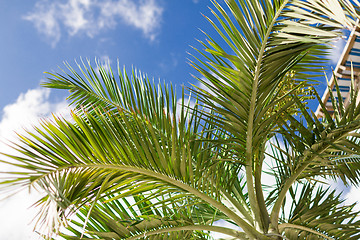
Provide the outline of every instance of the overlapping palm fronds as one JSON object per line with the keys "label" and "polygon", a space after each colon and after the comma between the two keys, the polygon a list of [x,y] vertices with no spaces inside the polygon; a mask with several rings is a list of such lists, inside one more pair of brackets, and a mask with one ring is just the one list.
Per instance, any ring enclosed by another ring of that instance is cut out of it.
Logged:
{"label": "overlapping palm fronds", "polygon": [[[341,35],[341,29],[353,27],[358,16],[358,2],[345,0],[226,0],[224,4],[213,1],[215,22],[207,18],[226,44],[219,44],[209,36],[207,43],[201,42],[206,53],[199,52],[192,64],[203,76],[200,80],[208,89],[193,88],[191,101],[186,101],[183,90],[180,104],[172,87],[150,81],[146,76],[134,70],[129,74],[119,68],[116,76],[109,66],[92,68],[90,63],[79,65],[79,72],[67,64],[70,73],[52,73],[43,86],[70,90],[69,99],[73,108],[71,119],[55,117],[51,120],[45,120],[37,127],[20,136],[18,142],[12,143],[19,155],[3,154],[16,160],[12,164],[23,169],[10,175],[1,185],[11,188],[30,186],[43,190],[45,196],[37,202],[40,208],[39,222],[48,226],[49,233],[58,232],[65,239],[210,239],[209,232],[218,232],[228,235],[230,239],[356,239],[359,235],[359,212],[354,211],[354,205],[347,206],[336,193],[319,186],[321,182],[330,178],[341,179],[348,185],[359,185],[360,156],[359,135],[356,131],[360,128],[360,105],[356,103],[357,91],[353,82],[348,106],[332,97],[334,118],[323,108],[325,119],[319,120],[306,106],[306,100],[313,96],[322,102],[315,90],[308,91],[313,78],[319,75],[329,43]],[[272,170],[275,181],[269,192],[264,190],[262,181],[264,161],[271,159],[276,164]],[[215,226],[217,220],[225,220],[238,228]],[[288,212],[284,211],[289,202],[292,207]],[[267,149],[268,143],[272,143],[272,152]]]}
{"label": "overlapping palm fronds", "polygon": [[290,191],[292,204],[290,208],[288,219],[284,223],[279,225],[279,230],[284,232],[285,236],[290,239],[344,239],[356,239],[360,237],[360,220],[355,218],[353,209],[355,205],[344,205],[344,200],[340,199],[340,194],[336,194],[334,190],[320,188],[316,189],[313,185],[307,183],[300,187],[298,184],[298,189],[295,188]]}
{"label": "overlapping palm fronds", "polygon": [[[7,182],[22,185],[31,184],[44,190],[48,194],[40,201],[42,208],[41,221],[50,226],[51,231],[56,227],[59,217],[65,219],[68,215],[89,204],[93,206],[111,194],[117,195],[108,201],[150,192],[149,201],[163,195],[163,204],[175,204],[186,200],[190,201],[189,206],[199,202],[213,202],[212,207],[223,209],[222,214],[234,220],[245,224],[243,220],[220,202],[221,191],[216,188],[231,172],[225,161],[209,161],[221,157],[226,159],[225,153],[218,151],[207,142],[194,141],[199,135],[210,140],[213,139],[213,129],[208,123],[200,129],[204,132],[198,132],[200,118],[195,113],[197,107],[191,110],[185,105],[179,106],[182,110],[180,116],[176,116],[176,97],[168,93],[166,86],[162,91],[166,93],[160,96],[151,91],[150,85],[146,85],[145,80],[134,76],[132,82],[128,81],[127,87],[139,86],[137,94],[132,95],[123,102],[100,101],[99,105],[83,102],[81,97],[73,97],[75,109],[72,114],[72,121],[60,118],[44,122],[33,132],[21,137],[21,143],[13,145],[22,155],[18,157],[10,156],[21,162],[18,166],[27,169],[28,177],[14,179]],[[59,78],[50,81],[47,86],[68,86],[77,96],[92,95],[99,99],[103,96],[99,93],[80,86],[81,77],[77,74],[76,79],[72,76],[64,77],[61,84]],[[94,80],[98,76],[94,72],[88,75],[89,82],[82,81],[91,87],[92,76]],[[96,86],[99,90],[108,79],[101,79]],[[115,79],[111,77],[112,85],[116,85]],[[219,229],[208,224],[207,228]],[[57,210],[51,213],[55,204]],[[146,110],[138,109],[146,105]],[[142,92],[146,87],[148,92]],[[30,148],[23,148],[24,144]]]}

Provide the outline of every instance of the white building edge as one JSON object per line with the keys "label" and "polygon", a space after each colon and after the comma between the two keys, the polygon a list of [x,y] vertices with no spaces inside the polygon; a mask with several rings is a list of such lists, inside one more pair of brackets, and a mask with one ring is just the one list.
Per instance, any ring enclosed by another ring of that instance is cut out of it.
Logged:
{"label": "white building edge", "polygon": [[[340,89],[342,99],[343,99],[345,106],[349,103],[350,94],[351,78],[351,66],[353,71],[353,77],[355,84],[355,89],[359,89],[360,71],[360,29],[357,25],[352,31],[345,46],[342,54],[334,70],[334,73],[338,81],[339,91]],[[333,112],[333,108],[330,99],[330,95],[328,87],[323,94],[322,101],[326,107],[329,112]],[[334,96],[337,98],[337,94],[333,75],[330,81],[330,85]],[[319,105],[316,111],[316,116],[319,118],[323,117],[323,112],[321,106]],[[358,104],[360,101],[360,92],[356,99]]]}

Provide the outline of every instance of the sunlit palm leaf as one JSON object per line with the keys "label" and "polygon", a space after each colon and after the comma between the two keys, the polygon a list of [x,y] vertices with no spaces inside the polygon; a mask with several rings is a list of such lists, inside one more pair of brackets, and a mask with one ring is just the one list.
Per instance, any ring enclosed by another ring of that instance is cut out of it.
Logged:
{"label": "sunlit palm leaf", "polygon": [[279,225],[279,228],[283,231],[285,236],[290,239],[358,239],[360,235],[360,221],[355,218],[359,215],[359,212],[353,210],[355,205],[344,205],[344,200],[341,199],[339,194],[336,194],[334,190],[319,188],[317,189],[313,186],[309,184],[305,184],[295,191],[290,191],[291,195],[290,202],[292,203],[288,220],[284,219],[284,223]]}
{"label": "sunlit palm leaf", "polygon": [[[278,168],[275,172],[279,177],[278,190],[276,202],[272,211],[272,219],[276,218],[285,198],[286,191],[290,188],[291,184],[300,179],[316,179],[317,176],[338,178],[339,177],[346,183],[350,182],[358,185],[360,169],[359,160],[357,156],[360,152],[358,134],[354,133],[360,126],[360,105],[356,103],[356,94],[352,94],[349,105],[344,108],[334,97],[330,98],[337,113],[333,119],[324,106],[323,109],[325,117],[322,121],[318,120],[313,112],[309,113],[304,104],[297,96],[292,96],[303,116],[300,119],[290,115],[286,117],[287,121],[282,122],[280,133],[283,135],[287,148],[287,152],[281,151],[282,147],[279,141],[277,143],[276,150],[273,158],[279,161]],[[321,105],[323,105],[320,98],[314,89],[314,93]],[[287,162],[281,162],[283,158]]]}
{"label": "sunlit palm leaf", "polygon": [[[112,201],[100,204],[96,204],[95,208],[91,212],[89,222],[86,226],[84,237],[94,238],[117,239],[174,239],[207,239],[207,234],[199,231],[189,230],[190,228],[195,226],[194,220],[197,218],[189,218],[188,213],[192,210],[183,211],[179,208],[176,208],[176,204],[169,206],[164,205],[157,208],[153,208],[152,204],[139,194],[133,200],[133,205],[125,199]],[[78,237],[75,237],[62,234],[65,239],[82,239],[82,228],[90,211],[89,207],[86,206],[81,208],[76,220],[72,221],[71,225],[68,229]],[[188,227],[189,229],[177,231],[181,227],[185,229]],[[167,228],[169,231],[165,232]]]}
{"label": "sunlit palm leaf", "polygon": [[198,79],[211,90],[199,89],[195,90],[200,96],[200,100],[220,116],[208,115],[209,119],[228,133],[232,142],[230,146],[243,161],[246,165],[247,185],[251,206],[258,222],[261,222],[262,229],[267,229],[269,225],[269,218],[261,188],[261,179],[262,163],[265,152],[265,142],[273,136],[273,132],[285,110],[291,106],[293,102],[288,102],[283,108],[273,111],[273,107],[283,96],[279,94],[281,90],[281,83],[290,71],[295,70],[297,80],[308,80],[309,72],[317,74],[322,66],[319,56],[326,54],[327,44],[342,34],[340,30],[345,27],[351,28],[355,23],[357,12],[350,1],[285,0],[281,1],[259,1],[247,0],[243,1],[225,0],[226,9],[219,3],[212,1],[216,10],[212,12],[218,24],[208,17],[209,21],[226,44],[222,46],[210,37],[207,42],[202,44],[209,55],[204,54],[191,64],[203,75],[204,79]]}
{"label": "sunlit palm leaf", "polygon": [[[199,56],[192,64],[205,78],[198,78],[206,87],[193,89],[196,104],[186,103],[183,90],[181,105],[172,87],[151,82],[146,76],[136,71],[130,75],[119,70],[117,78],[109,68],[97,65],[94,69],[90,63],[79,65],[81,75],[68,65],[71,73],[51,74],[44,86],[69,90],[71,103],[74,109],[70,120],[57,117],[43,121],[41,125],[19,136],[19,141],[12,144],[18,155],[4,154],[16,160],[12,164],[22,169],[1,182],[3,186],[15,187],[34,186],[46,194],[36,204],[40,206],[39,222],[49,226],[49,232],[57,232],[60,223],[65,223],[73,213],[77,214],[69,228],[75,236],[62,235],[67,239],[91,238],[102,239],[205,239],[208,231],[218,231],[236,239],[264,239],[283,238],[282,234],[297,239],[306,233],[313,238],[357,238],[359,229],[350,208],[337,206],[343,202],[333,193],[320,188],[316,194],[310,184],[303,188],[303,195],[314,193],[315,197],[296,200],[288,218],[280,213],[288,201],[297,198],[293,185],[299,180],[317,185],[320,177],[340,177],[345,183],[356,184],[360,182],[359,134],[355,131],[360,128],[360,105],[356,103],[355,87],[353,82],[349,106],[331,96],[335,111],[333,119],[326,109],[322,121],[306,108],[306,100],[312,97],[309,92],[310,79],[318,74],[323,65],[328,43],[340,36],[342,28],[353,26],[358,13],[353,4],[359,5],[358,1],[307,0],[245,1],[227,0],[224,5],[213,2],[216,11],[212,11],[217,23],[209,20],[226,44],[222,46],[209,36],[208,43],[202,43],[207,53]],[[274,161],[273,175],[277,181],[267,197],[263,190],[262,173],[266,154]],[[245,232],[212,225],[220,219],[236,225]],[[332,229],[318,221],[319,216],[323,216],[337,229]],[[271,152],[266,152],[269,140],[274,139]],[[310,223],[297,217],[309,214]],[[328,212],[321,214],[319,206]],[[318,93],[314,92],[324,108]]]}
{"label": "sunlit palm leaf", "polygon": [[[101,105],[99,111],[97,107],[92,110],[78,108],[71,116],[71,121],[56,117],[53,121],[44,121],[41,126],[26,135],[20,136],[21,143],[13,145],[22,156],[9,156],[19,161],[17,165],[25,169],[28,173],[25,178],[22,174],[3,184],[14,185],[26,185],[30,184],[43,190],[48,194],[38,203],[43,208],[39,219],[56,231],[59,217],[64,221],[68,215],[88,204],[93,204],[111,194],[117,194],[113,200],[148,192],[154,190],[150,200],[165,194],[173,193],[163,200],[164,204],[180,202],[188,198],[198,202],[203,202],[218,210],[251,233],[257,231],[250,227],[253,223],[251,219],[244,220],[220,202],[222,191],[216,188],[221,183],[233,178],[232,174],[238,173],[228,168],[226,161],[218,161],[217,158],[226,159],[225,152],[219,152],[211,143],[213,136],[212,126],[208,123],[202,126],[203,133],[197,133],[199,126],[199,119],[196,115],[190,116],[189,108],[181,105],[182,113],[180,119],[166,117],[157,119],[163,119],[163,125],[159,128],[143,114],[117,106],[110,112],[101,110]],[[211,141],[201,142],[197,141],[198,135]],[[168,117],[169,113],[163,111],[158,113]],[[153,122],[159,116],[153,115]],[[173,95],[171,102],[176,102]],[[184,113],[188,112],[188,118]]]}
{"label": "sunlit palm leaf", "polygon": [[118,65],[118,76],[115,76],[110,65],[100,65],[96,61],[96,69],[92,67],[89,60],[87,64],[77,65],[82,75],[78,73],[68,64],[65,64],[71,73],[64,72],[57,74],[49,73],[50,77],[43,84],[44,87],[63,89],[68,89],[71,93],[68,99],[71,100],[71,104],[77,108],[82,108],[89,112],[97,111],[98,112],[107,112],[115,110],[114,113],[119,109],[137,114],[141,117],[146,119],[159,128],[166,128],[170,127],[168,123],[171,120],[176,119],[177,113],[182,113],[181,117],[185,119],[190,115],[187,107],[185,111],[181,111],[182,106],[177,105],[177,97],[172,88],[161,84],[155,84],[149,80],[147,76],[139,71],[133,70],[130,76],[125,70],[122,72]]}
{"label": "sunlit palm leaf", "polygon": [[[265,117],[267,110],[276,99],[279,83],[290,70],[295,70],[298,78],[303,79],[304,73],[309,71],[316,72],[316,67],[320,70],[322,66],[319,62],[319,55],[326,53],[326,46],[322,44],[328,42],[342,34],[338,31],[344,26],[351,27],[355,21],[347,16],[356,16],[356,11],[348,1],[331,2],[309,1],[242,1],[226,0],[227,12],[219,3],[213,2],[217,12],[212,11],[219,24],[217,25],[208,19],[228,45],[226,50],[210,38],[207,44],[203,44],[206,49],[214,58],[206,62],[199,59],[203,67],[195,63],[193,64],[209,82],[199,79],[210,88],[211,93],[198,89],[204,96],[203,100],[218,112],[224,119],[222,120],[224,129],[235,135],[237,139],[247,139],[250,132],[254,135],[244,143],[239,143],[239,148],[245,153],[247,148],[258,149],[262,140],[267,138],[277,114],[273,114],[268,122]],[[219,107],[209,101],[215,102]],[[310,54],[304,55],[310,50]],[[250,156],[242,156],[246,159]]]}

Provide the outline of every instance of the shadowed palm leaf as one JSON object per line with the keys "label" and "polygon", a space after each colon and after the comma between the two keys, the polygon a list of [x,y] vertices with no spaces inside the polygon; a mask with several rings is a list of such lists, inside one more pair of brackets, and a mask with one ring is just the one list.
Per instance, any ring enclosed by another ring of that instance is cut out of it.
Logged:
{"label": "shadowed palm leaf", "polygon": [[[292,203],[290,211],[290,215],[286,223],[279,225],[280,231],[284,231],[285,236],[290,239],[343,239],[358,239],[360,235],[360,221],[355,219],[352,211],[355,204],[350,206],[344,206],[343,203],[345,201],[340,199],[340,195],[337,195],[334,190],[318,188],[317,190],[309,184],[305,184],[298,189],[293,189],[290,191]],[[299,193],[299,197],[295,195]]]}
{"label": "shadowed palm leaf", "polygon": [[[320,182],[330,178],[340,178],[347,184],[359,185],[360,154],[359,135],[356,131],[360,128],[360,105],[356,103],[357,94],[353,81],[349,106],[331,96],[335,113],[333,118],[323,105],[324,119],[319,120],[306,107],[306,101],[313,96],[321,100],[315,90],[309,90],[313,77],[318,76],[325,62],[324,58],[330,42],[340,36],[343,28],[352,28],[358,15],[358,1],[308,0],[242,1],[228,0],[223,4],[213,1],[215,22],[207,18],[225,43],[221,45],[211,38],[205,43],[201,42],[205,49],[191,64],[204,76],[200,80],[207,88],[193,87],[191,101],[186,101],[183,89],[180,104],[172,87],[152,82],[145,75],[133,70],[130,75],[120,69],[116,77],[109,66],[92,68],[90,63],[79,65],[80,74],[67,64],[69,72],[53,73],[43,85],[52,88],[66,89],[70,91],[69,99],[73,108],[71,119],[56,118],[45,120],[37,127],[23,135],[12,145],[19,155],[3,154],[16,160],[12,164],[23,170],[12,173],[2,182],[3,186],[15,189],[26,186],[37,187],[45,196],[36,204],[40,206],[39,222],[48,227],[49,234],[59,231],[64,239],[209,239],[211,231],[226,234],[232,239],[356,239],[359,234],[359,222],[354,218],[360,214],[353,210],[354,205],[346,206],[336,193],[322,188]],[[263,190],[262,178],[264,161],[270,160],[274,162],[273,174],[276,184],[269,186],[269,192]],[[219,219],[239,227],[235,229],[213,225]],[[292,204],[291,211],[285,212],[286,204]],[[72,234],[63,232],[66,227]],[[272,151],[267,150],[270,142]]]}

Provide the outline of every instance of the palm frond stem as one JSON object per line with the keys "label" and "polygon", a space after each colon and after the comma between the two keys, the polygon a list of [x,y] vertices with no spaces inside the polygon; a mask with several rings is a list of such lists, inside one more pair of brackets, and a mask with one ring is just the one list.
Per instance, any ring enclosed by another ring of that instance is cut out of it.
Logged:
{"label": "palm frond stem", "polygon": [[56,169],[56,170],[40,177],[35,180],[36,181],[53,173],[61,171],[68,169],[75,168],[111,169],[122,171],[128,171],[140,174],[158,179],[167,183],[175,186],[190,193],[204,201],[210,204],[222,212],[228,217],[232,220],[250,236],[254,238],[259,237],[262,239],[263,235],[259,232],[252,226],[240,217],[230,209],[220,202],[207,195],[192,187],[176,179],[157,172],[139,168],[130,166],[125,166],[106,164],[99,164],[95,165],[91,164],[78,164],[76,165],[68,166]]}
{"label": "palm frond stem", "polygon": [[247,209],[243,206],[246,206],[246,203],[244,202],[240,202],[235,199],[227,192],[225,190],[221,189],[221,185],[220,187],[220,190],[224,198],[231,203],[234,207],[235,208],[242,214],[247,221],[253,225],[254,225],[254,219],[251,215],[249,209]]}
{"label": "palm frond stem", "polygon": [[188,225],[190,226],[170,227],[169,227],[152,231],[145,232],[140,235],[135,236],[125,239],[128,240],[134,240],[142,238],[145,238],[150,236],[159,234],[163,233],[167,233],[177,231],[197,231],[195,230],[202,231],[211,231],[225,234],[229,236],[235,237],[236,239],[243,240],[248,240],[245,233],[243,232],[223,227],[218,226],[200,225]]}
{"label": "palm frond stem", "polygon": [[[262,64],[266,46],[267,46],[267,40],[273,30],[273,27],[278,19],[282,11],[285,7],[288,1],[284,1],[280,7],[278,8],[276,13],[267,29],[265,36],[260,49],[256,64],[254,76],[254,80],[252,86],[252,91],[251,96],[248,123],[247,131],[246,148],[246,154],[247,162],[245,167],[246,171],[246,175],[248,192],[249,196],[251,209],[254,209],[255,218],[261,225],[262,230],[266,230],[268,227],[270,222],[270,218],[266,207],[264,198],[262,194],[261,177],[261,169],[255,169],[256,173],[253,175],[253,148],[252,143],[254,119],[258,88],[261,65]],[[255,188],[253,177],[255,175]]]}
{"label": "palm frond stem", "polygon": [[287,223],[283,223],[278,226],[280,232],[281,232],[286,228],[291,228],[305,231],[322,237],[323,238],[331,240],[335,240],[334,239],[325,235],[310,228],[304,226],[293,224]]}
{"label": "palm frond stem", "polygon": [[358,129],[358,121],[354,121],[350,126],[348,126],[346,131],[338,133],[335,128],[335,132],[328,133],[326,140],[327,139],[332,141],[323,141],[319,143],[312,146],[311,149],[305,150],[303,157],[302,156],[303,161],[302,165],[298,167],[292,175],[285,181],[271,212],[270,218],[272,226],[276,228],[278,227],[278,221],[280,210],[285,198],[287,193],[296,180],[311,163],[313,160],[325,151],[332,146],[332,143],[345,137],[353,130]]}

